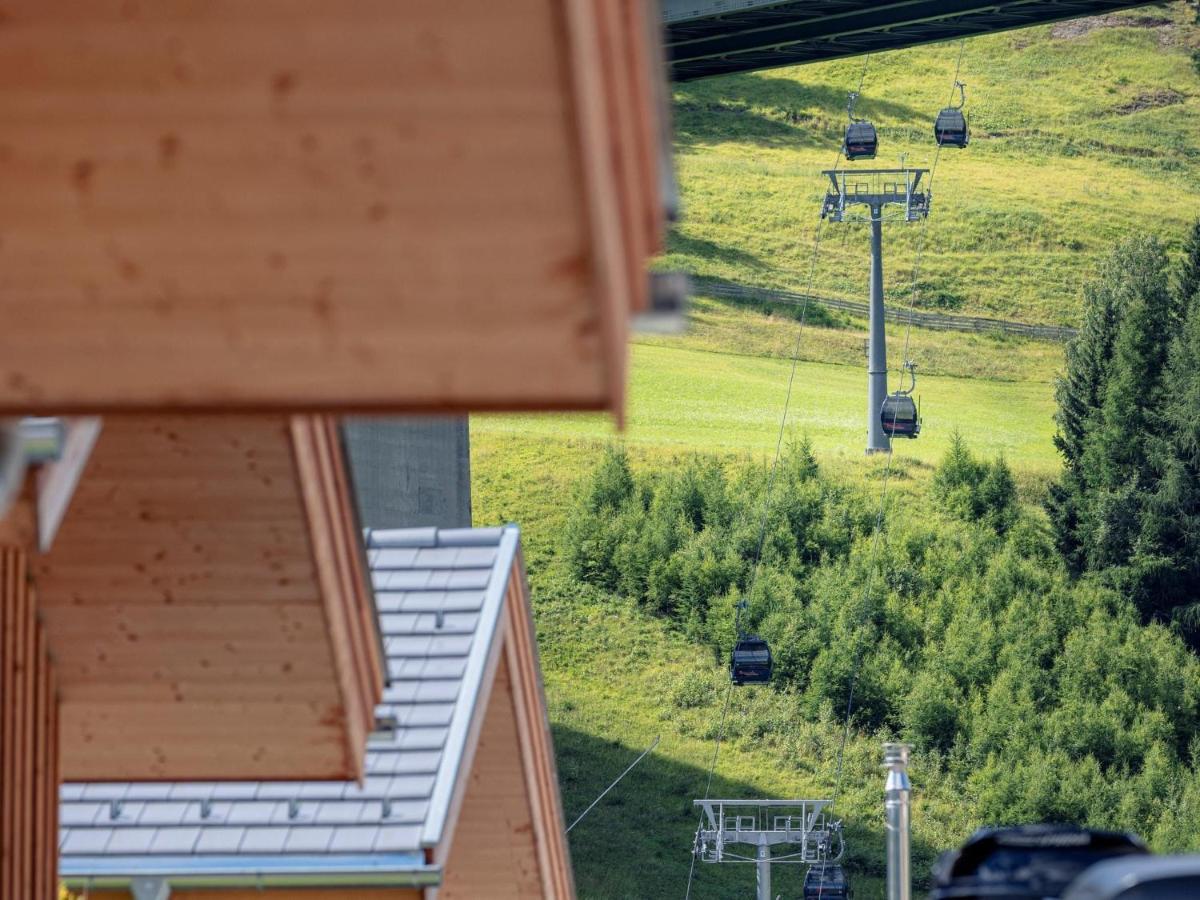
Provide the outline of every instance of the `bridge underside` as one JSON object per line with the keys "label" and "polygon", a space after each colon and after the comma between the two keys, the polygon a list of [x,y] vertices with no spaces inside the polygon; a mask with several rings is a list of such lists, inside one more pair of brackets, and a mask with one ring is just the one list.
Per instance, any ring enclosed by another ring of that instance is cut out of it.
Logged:
{"label": "bridge underside", "polygon": [[1116,11],[1150,4],[1143,0],[923,0],[664,0],[667,50],[672,80],[685,81],[710,76],[777,67],[894,49]]}

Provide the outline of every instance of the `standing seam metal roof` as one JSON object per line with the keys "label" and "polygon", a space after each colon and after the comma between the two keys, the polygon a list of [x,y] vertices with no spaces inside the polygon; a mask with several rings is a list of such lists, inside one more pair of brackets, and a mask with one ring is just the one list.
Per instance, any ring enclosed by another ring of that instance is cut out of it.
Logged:
{"label": "standing seam metal roof", "polygon": [[365,537],[389,680],[376,716],[395,726],[368,739],[365,782],[221,782],[73,783],[61,787],[60,874],[70,881],[136,875],[234,877],[239,872],[299,874],[378,870],[384,856],[391,871],[429,871],[423,850],[440,842],[516,554],[520,531],[507,528],[374,530]]}

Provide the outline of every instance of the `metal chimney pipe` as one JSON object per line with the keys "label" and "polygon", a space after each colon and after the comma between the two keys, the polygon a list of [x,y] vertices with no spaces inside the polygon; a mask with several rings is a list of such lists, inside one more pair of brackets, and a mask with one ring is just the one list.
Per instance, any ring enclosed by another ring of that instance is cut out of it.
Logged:
{"label": "metal chimney pipe", "polygon": [[910,845],[910,800],[911,786],[907,771],[910,749],[909,744],[887,743],[884,747],[884,763],[887,773],[885,788],[886,838],[887,848],[887,900],[911,900]]}

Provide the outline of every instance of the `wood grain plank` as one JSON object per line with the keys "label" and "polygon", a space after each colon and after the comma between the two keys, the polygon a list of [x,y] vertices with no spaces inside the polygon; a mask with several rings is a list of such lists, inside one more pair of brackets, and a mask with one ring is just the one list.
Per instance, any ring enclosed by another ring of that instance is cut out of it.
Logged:
{"label": "wood grain plank", "polygon": [[624,283],[644,262],[615,255],[621,224],[617,216],[596,216],[616,184],[608,164],[581,163],[581,154],[603,131],[586,131],[579,111],[604,107],[604,83],[579,72],[577,22],[566,27],[558,0],[516,0],[500,5],[419,0],[404,4],[258,3],[163,1],[137,10],[113,2],[56,2],[52,17],[36,0],[13,0],[0,39],[0,114],[9,124],[0,169],[0,224],[7,238],[0,301],[5,377],[0,380],[0,409],[47,407],[109,411],[121,408],[346,409],[597,408],[616,403],[612,389],[623,377],[624,319],[601,322],[630,303]]}
{"label": "wood grain plank", "polygon": [[24,548],[0,545],[0,891],[5,898],[37,898],[53,896],[57,871],[57,708],[51,663],[47,651],[45,633],[36,614],[36,598],[28,582]]}
{"label": "wood grain plank", "polygon": [[[315,541],[302,486],[288,417],[150,416],[109,416],[51,550],[37,560],[35,569],[49,645],[57,660],[64,733],[62,765],[72,779],[135,777],[142,768],[157,777],[328,777],[355,777],[361,770],[363,742],[375,700],[358,688],[349,696],[341,686],[326,606],[363,601],[341,598],[342,584],[335,575],[328,589],[319,578],[318,549],[324,557],[349,560],[361,541],[354,526],[325,526]],[[206,729],[173,726],[189,718],[220,721]],[[287,749],[312,739],[314,749],[288,756]],[[222,773],[216,767],[223,762],[236,767]],[[272,776],[263,758],[279,767]],[[97,750],[100,739],[115,745]]]}

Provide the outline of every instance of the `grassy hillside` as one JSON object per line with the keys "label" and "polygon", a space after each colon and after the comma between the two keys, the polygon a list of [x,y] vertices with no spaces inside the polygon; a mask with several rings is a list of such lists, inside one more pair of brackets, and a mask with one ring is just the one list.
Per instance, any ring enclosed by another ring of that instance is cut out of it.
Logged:
{"label": "grassy hillside", "polygon": [[[627,442],[661,448],[760,453],[774,448],[790,370],[787,360],[697,350],[682,343],[633,346]],[[1058,470],[1052,442],[1052,386],[1043,382],[1003,382],[933,375],[920,381],[924,429],[918,441],[897,441],[897,457],[926,464],[942,456],[955,429],[976,446],[986,445],[1003,454],[1022,474],[1044,477]],[[866,373],[861,366],[800,363],[788,419],[794,431],[808,436],[824,458],[839,457],[852,466],[864,465]],[[600,415],[544,416],[477,416],[472,423],[473,441],[500,434],[602,442],[617,436],[609,417]]]}
{"label": "grassy hillside", "polygon": [[[797,345],[799,306],[777,304],[764,310],[701,296],[692,298],[686,336],[636,335],[635,342],[640,345],[678,347],[717,353],[790,359],[796,350],[801,360],[861,367],[865,361],[866,322],[860,319],[830,315],[814,304],[809,304],[803,336]],[[989,380],[1051,383],[1061,367],[1064,347],[1060,344],[1010,337],[997,333],[943,332],[913,328],[908,335],[902,325],[888,325],[888,358],[895,372],[903,360],[907,336],[909,356],[918,361],[921,375],[938,375]]]}
{"label": "grassy hillside", "polygon": [[[923,306],[1039,322],[1073,324],[1078,320],[1077,290],[1100,254],[1121,234],[1136,229],[1176,238],[1200,209],[1200,79],[1190,53],[1200,40],[1191,9],[1181,3],[967,40],[960,75],[967,84],[973,139],[966,151],[944,150],[938,166],[921,275]],[[676,86],[677,161],[686,218],[672,237],[666,266],[749,284],[803,289],[807,285],[814,228],[824,187],[819,171],[835,164],[847,91],[856,86],[863,68],[861,58],[700,81]],[[872,56],[859,109],[881,128],[879,158],[846,166],[894,166],[903,152],[911,165],[930,165],[933,159],[932,117],[949,96],[958,44],[944,44]],[[863,225],[828,225],[822,243],[814,291],[861,298],[868,278],[867,236]],[[887,225],[885,283],[891,300],[907,302],[919,225]]]}
{"label": "grassy hillside", "polygon": [[[631,349],[628,430],[619,437],[605,416],[477,416],[471,422],[474,519],[481,525],[514,520],[522,525],[566,813],[570,820],[657,735],[659,748],[570,835],[578,885],[584,899],[683,896],[695,820],[690,799],[702,795],[719,717],[723,668],[708,646],[634,602],[564,576],[564,540],[578,485],[615,440],[625,443],[636,471],[670,473],[698,453],[738,464],[766,458],[774,448],[797,330],[792,309],[755,311],[700,298],[683,337],[638,337]],[[1200,81],[1189,54],[1200,36],[1183,4],[970,40],[963,56],[975,140],[969,150],[941,155],[923,265],[922,306],[1043,322],[1077,324],[1079,287],[1118,236],[1143,229],[1175,242],[1200,211]],[[818,171],[834,163],[846,90],[857,83],[863,62],[850,60],[682,85],[676,88],[677,159],[686,208],[663,265],[744,283],[804,289],[822,186]],[[914,527],[940,527],[928,484],[955,430],[983,455],[1004,454],[1031,511],[1060,465],[1052,444],[1053,378],[1062,365],[1062,346],[1000,337],[913,331],[926,427],[920,440],[897,443],[889,510]],[[739,691],[714,781],[714,793],[736,796],[828,795],[840,726],[833,715],[806,715],[795,689]],[[863,458],[865,380],[862,322],[820,315],[803,334],[789,423],[813,442],[822,470],[865,497],[875,497],[884,460]],[[931,118],[949,93],[956,44],[881,55],[870,60],[862,108],[881,128],[884,166],[904,151],[914,165],[932,161]],[[914,763],[916,872],[978,824],[978,810],[1006,807],[987,783],[952,781],[945,765],[918,754]],[[838,812],[847,818],[858,898],[883,897],[880,743],[885,734],[854,730]],[[814,290],[861,299],[867,275],[866,234],[861,226],[828,227]],[[907,302],[917,227],[889,225],[886,273],[891,302]],[[699,866],[693,898],[750,895],[754,879],[750,868]],[[892,612],[930,622],[946,614],[939,594],[922,608],[895,601]],[[1160,814],[1166,792],[1148,788],[1144,805],[1131,804],[1120,815]],[[996,638],[986,622],[959,632],[966,649]],[[802,872],[779,870],[774,885],[784,896],[795,895]],[[1120,676],[1097,662],[1082,683],[1100,685]],[[900,360],[904,331],[892,325],[888,345],[893,368]],[[1047,614],[1013,614],[1039,635]],[[1008,646],[978,651],[991,660],[1017,651]],[[994,593],[1011,579],[999,572],[987,588]]]}
{"label": "grassy hillside", "polygon": [[[646,339],[632,347],[628,430],[621,439],[606,416],[478,416],[471,419],[474,514],[477,523],[516,521],[522,524],[566,812],[572,818],[658,734],[663,741],[640,769],[572,833],[572,851],[582,898],[682,896],[695,820],[690,800],[702,794],[715,733],[722,668],[709,651],[627,601],[561,581],[561,538],[577,485],[614,440],[624,440],[640,468],[664,469],[698,452],[737,461],[764,457],[773,449],[791,365],[786,358],[798,327],[789,319],[702,302],[692,332],[681,337]],[[1004,381],[946,375],[921,378],[927,429],[919,441],[899,443],[893,466],[893,503],[924,503],[929,475],[956,428],[978,445],[990,441],[1013,462],[1020,483],[1033,494],[1058,468],[1051,441],[1052,390],[1049,379],[1062,348],[986,337],[916,333],[926,352],[941,349],[944,370],[984,375],[1003,365],[1036,380]],[[738,696],[714,785],[715,792],[732,796],[828,795],[839,728],[832,720],[806,721],[790,695],[756,690]],[[803,336],[810,355],[853,363],[803,362],[798,368],[790,419],[793,433],[810,436],[826,468],[873,493],[884,459],[862,457],[865,375],[848,330],[814,329]],[[882,897],[882,831],[877,826],[877,739],[856,735],[850,748],[840,814],[847,818],[858,897]],[[934,787],[944,776],[918,762],[918,858],[924,871],[937,850],[957,840],[971,827],[970,809]],[[750,891],[752,871],[734,866],[700,866],[693,898],[727,897]],[[678,692],[696,684],[709,685],[710,701],[680,710]],[[776,873],[776,891],[798,893],[802,866]],[[763,720],[781,723],[778,733],[760,731]],[[616,860],[610,836],[621,835]]]}

